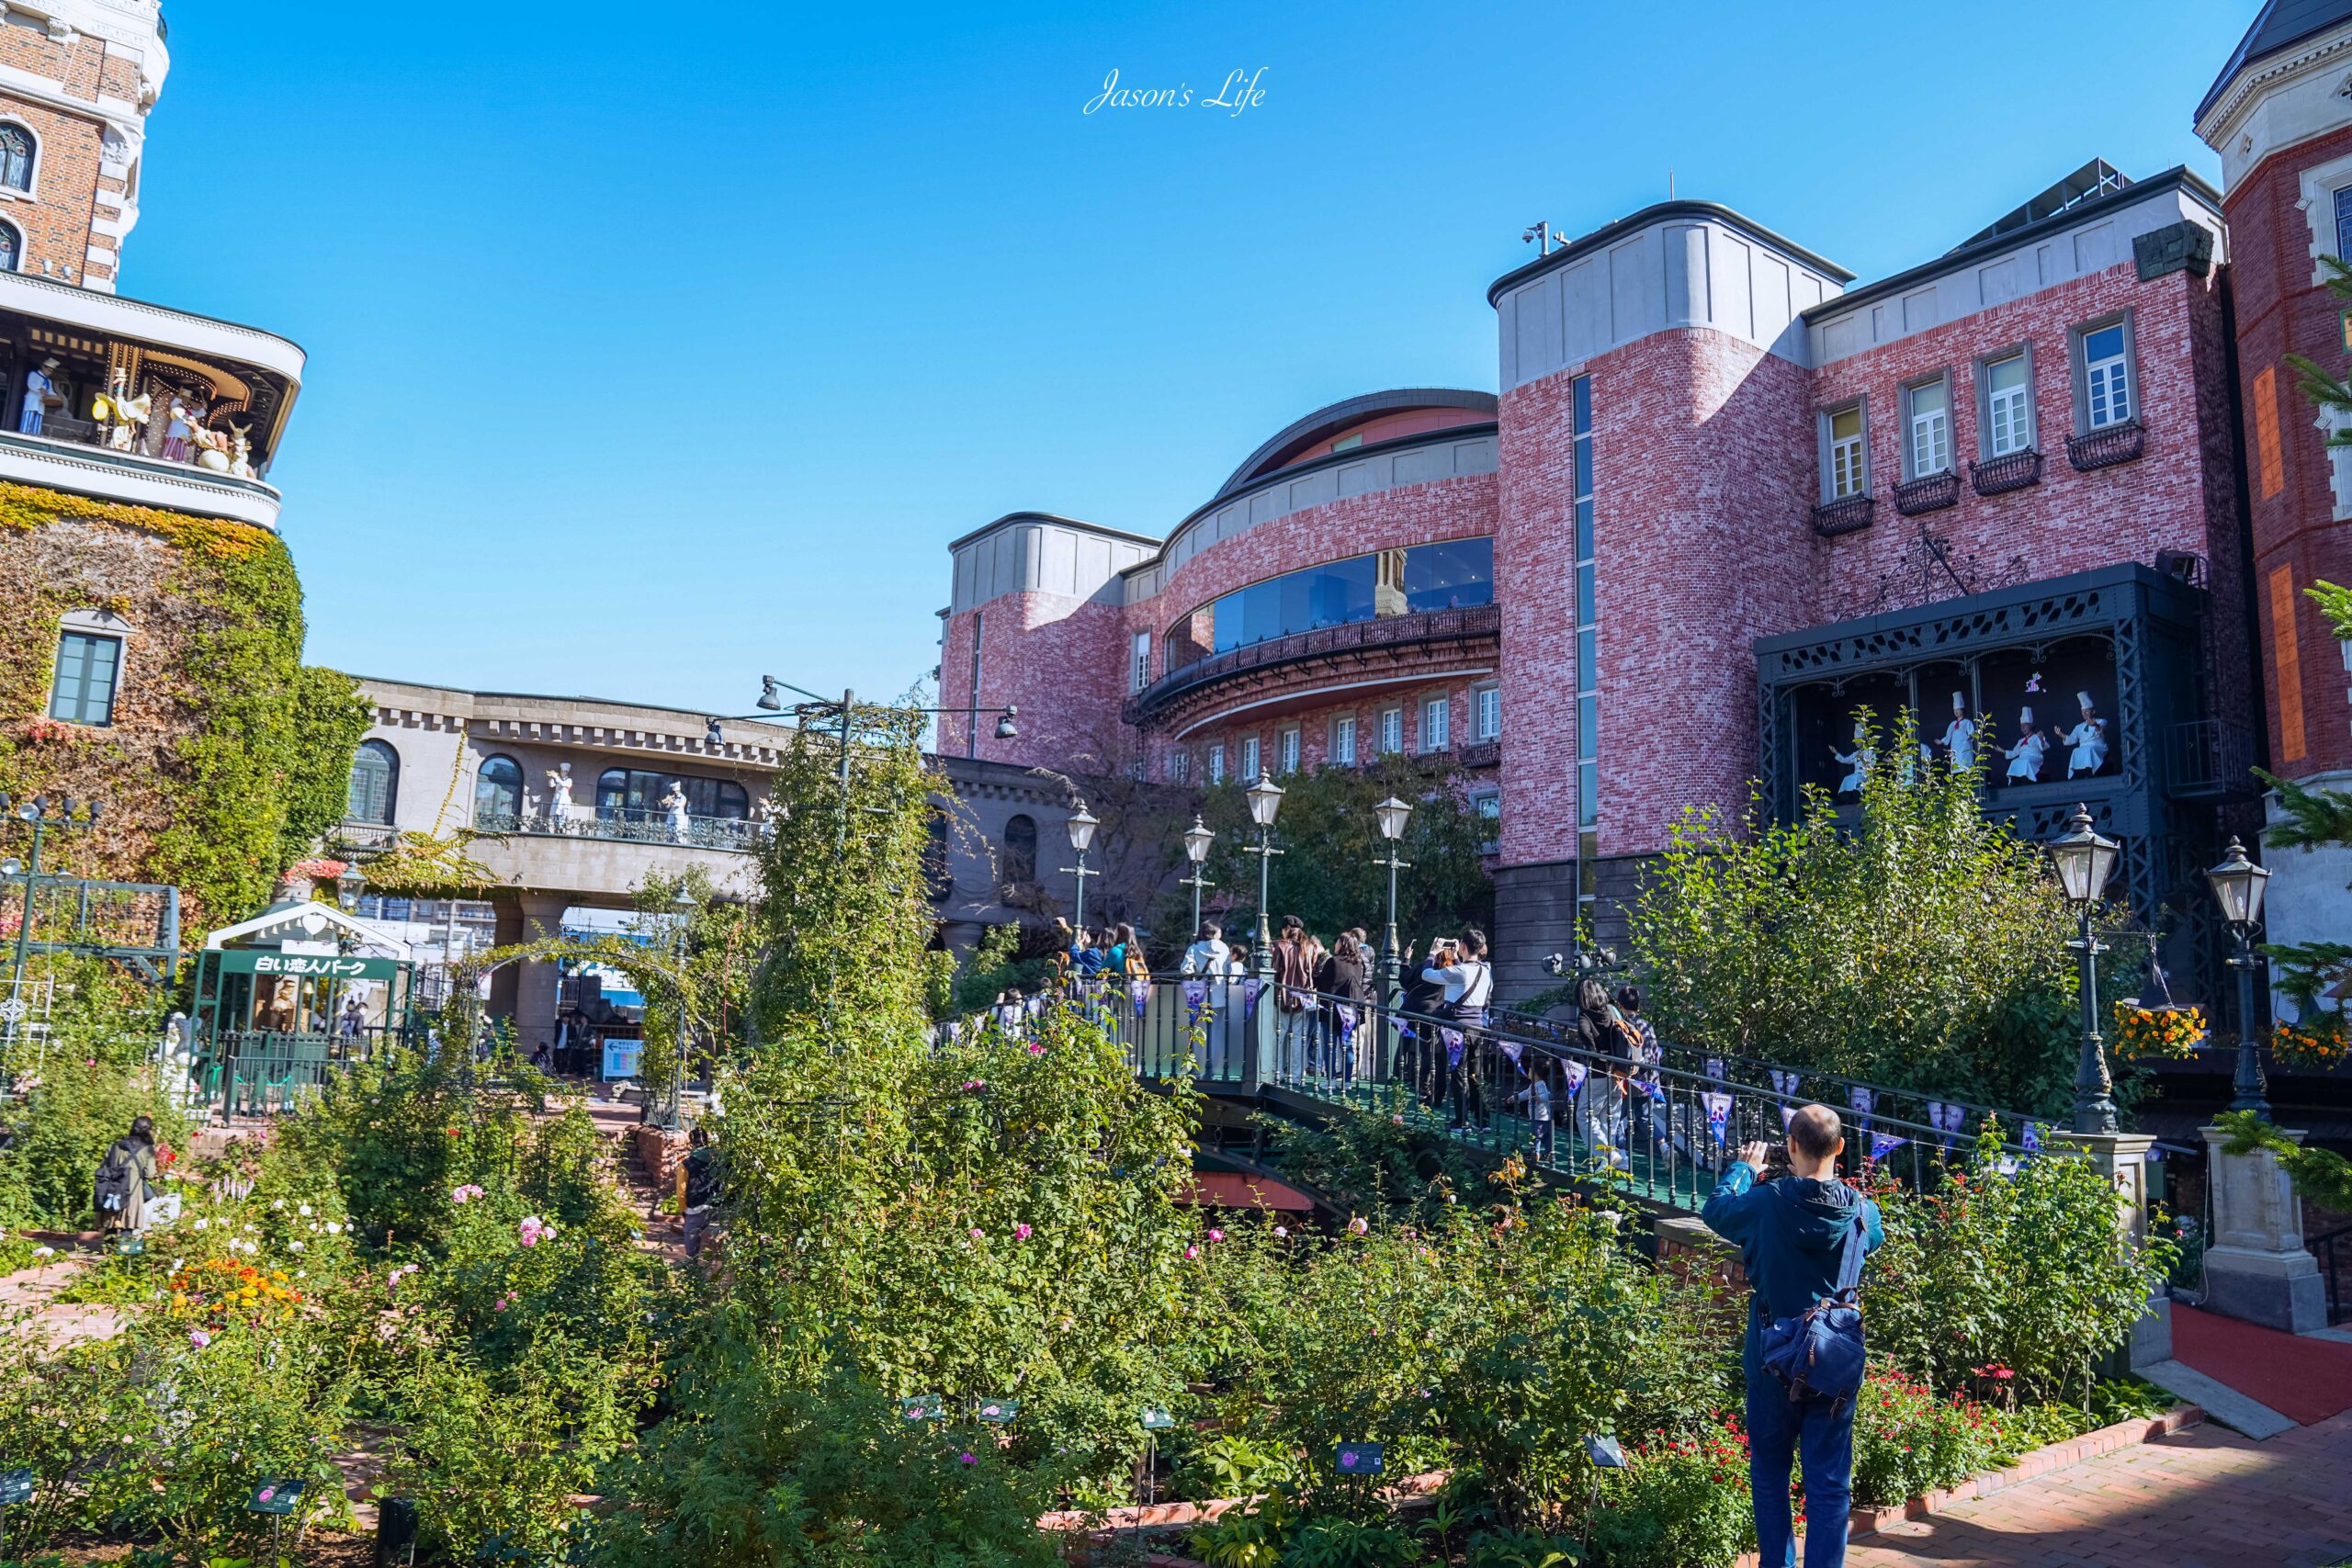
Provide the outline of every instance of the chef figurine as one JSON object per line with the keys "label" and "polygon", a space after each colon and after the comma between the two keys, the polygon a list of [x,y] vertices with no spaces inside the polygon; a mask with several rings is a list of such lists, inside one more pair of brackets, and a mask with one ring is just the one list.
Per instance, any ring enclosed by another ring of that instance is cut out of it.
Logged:
{"label": "chef figurine", "polygon": [[1871,746],[1868,721],[1858,721],[1854,732],[1854,751],[1841,753],[1833,742],[1829,747],[1836,761],[1849,768],[1849,773],[1838,787],[1838,794],[1860,796],[1875,759],[1874,749]]}
{"label": "chef figurine", "polygon": [[2109,750],[2104,720],[2097,716],[2096,709],[2088,692],[2077,692],[2080,721],[2064,739],[2071,748],[2067,777],[2071,781],[2077,773],[2095,774],[2103,767]]}
{"label": "chef figurine", "polygon": [[1954,772],[1964,772],[1975,766],[1978,727],[1967,715],[1964,693],[1955,692],[1951,694],[1953,716],[1943,734],[1942,740],[1948,753],[1951,766]]}
{"label": "chef figurine", "polygon": [[660,805],[667,812],[670,829],[673,841],[685,841],[689,829],[688,801],[681,781],[673,780],[668,793],[662,798]]}
{"label": "chef figurine", "polygon": [[51,377],[59,367],[60,360],[52,356],[44,359],[39,367],[28,372],[25,383],[25,396],[20,416],[19,432],[25,434],[40,434],[47,409],[62,405],[62,398]]}
{"label": "chef figurine", "polygon": [[548,790],[547,814],[549,829],[560,835],[568,830],[567,823],[571,810],[571,765],[566,761],[546,774]]}
{"label": "chef figurine", "polygon": [[2015,745],[2005,750],[2003,755],[2007,758],[2007,781],[2012,783],[2039,783],[2039,777],[2048,748],[2048,740],[2034,727],[2032,709],[2029,706],[2020,711],[2020,737]]}

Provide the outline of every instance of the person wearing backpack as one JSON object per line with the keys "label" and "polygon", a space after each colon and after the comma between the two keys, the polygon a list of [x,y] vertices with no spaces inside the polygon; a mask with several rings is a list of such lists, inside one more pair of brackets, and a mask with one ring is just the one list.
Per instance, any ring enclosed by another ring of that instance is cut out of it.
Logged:
{"label": "person wearing backpack", "polygon": [[128,1134],[111,1145],[100,1161],[94,1183],[93,1204],[103,1228],[134,1234],[144,1230],[147,1206],[158,1170],[152,1118],[143,1114],[135,1118]]}
{"label": "person wearing backpack", "polygon": [[1739,1249],[1753,1294],[1743,1348],[1752,1495],[1761,1568],[1795,1568],[1789,1489],[1792,1461],[1801,1453],[1807,1531],[1804,1568],[1838,1568],[1845,1562],[1853,1455],[1854,1404],[1865,1370],[1858,1292],[1864,1258],[1884,1240],[1878,1206],[1837,1178],[1836,1162],[1845,1144],[1836,1111],[1815,1103],[1795,1111],[1787,1127],[1788,1176],[1761,1182],[1769,1148],[1762,1142],[1744,1145],[1702,1212],[1702,1222]]}

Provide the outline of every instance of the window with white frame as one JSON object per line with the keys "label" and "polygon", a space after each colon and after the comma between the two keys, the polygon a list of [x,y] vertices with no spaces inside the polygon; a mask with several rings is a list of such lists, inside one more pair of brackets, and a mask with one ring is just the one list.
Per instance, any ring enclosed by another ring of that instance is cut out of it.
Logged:
{"label": "window with white frame", "polygon": [[1207,749],[1207,781],[1211,785],[1222,784],[1226,775],[1226,749],[1222,742],[1212,742]]}
{"label": "window with white frame", "polygon": [[1188,783],[1190,756],[1189,750],[1180,748],[1170,751],[1168,758],[1168,777],[1170,783],[1181,784]]}
{"label": "window with white frame", "polygon": [[2336,241],[2336,254],[2340,257],[2352,256],[2352,185],[2335,191],[2333,203]]}
{"label": "window with white frame", "polygon": [[2078,378],[2078,420],[2085,434],[2126,423],[2132,417],[2135,400],[2131,380],[2129,333],[2126,321],[2120,319],[2081,329],[2075,335]]}
{"label": "window with white frame", "polygon": [[1906,451],[1907,477],[1916,479],[1945,473],[1951,467],[1949,382],[1941,376],[1930,381],[1917,384],[1906,389]]}
{"label": "window with white frame", "polygon": [[1356,717],[1351,714],[1340,716],[1332,721],[1329,746],[1329,759],[1335,765],[1351,767],[1356,764]]}
{"label": "window with white frame", "polygon": [[32,189],[38,143],[31,131],[18,122],[0,122],[0,185],[28,195]]}
{"label": "window with white frame", "polygon": [[1131,647],[1131,668],[1130,678],[1131,691],[1140,692],[1149,683],[1151,635],[1147,629],[1133,633]]}
{"label": "window with white frame", "polygon": [[79,629],[70,625],[61,633],[48,716],[54,720],[92,727],[111,726],[123,645],[121,637],[104,631]]}
{"label": "window with white frame", "polygon": [[2029,355],[2021,352],[1986,362],[1984,367],[1984,450],[1988,457],[1997,457],[2030,450],[2034,445],[2033,416]]}
{"label": "window with white frame", "polygon": [[1422,750],[1426,752],[1442,751],[1450,745],[1450,697],[1441,696],[1425,700],[1421,706],[1420,736]]}
{"label": "window with white frame", "polygon": [[1395,753],[1403,750],[1403,722],[1401,706],[1392,705],[1381,709],[1378,717],[1378,744],[1382,753]]}
{"label": "window with white frame", "polygon": [[1866,426],[1862,403],[1858,401],[1844,408],[1829,411],[1825,416],[1826,459],[1824,468],[1826,500],[1833,502],[1862,496],[1867,491]]}
{"label": "window with white frame", "polygon": [[1468,798],[1475,816],[1479,824],[1482,852],[1493,852],[1498,843],[1501,798],[1498,791],[1489,789],[1473,792]]}
{"label": "window with white frame", "polygon": [[1245,784],[1257,782],[1261,775],[1261,739],[1254,734],[1244,738],[1241,743],[1241,779]]}
{"label": "window with white frame", "polygon": [[1301,760],[1301,730],[1296,725],[1283,728],[1279,734],[1279,770],[1285,775],[1298,771]]}
{"label": "window with white frame", "polygon": [[1498,685],[1490,684],[1477,688],[1474,700],[1474,739],[1481,743],[1498,739],[1500,726],[1500,694]]}

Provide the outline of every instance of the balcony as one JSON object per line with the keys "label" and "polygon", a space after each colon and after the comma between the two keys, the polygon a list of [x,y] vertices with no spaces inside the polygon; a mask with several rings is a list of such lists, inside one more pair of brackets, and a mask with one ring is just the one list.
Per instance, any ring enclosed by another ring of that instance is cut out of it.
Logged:
{"label": "balcony", "polygon": [[298,346],[271,333],[29,275],[0,272],[0,479],[138,505],[276,528],[281,497],[265,479],[302,375],[305,356]]}
{"label": "balcony", "polygon": [[540,812],[526,818],[514,814],[477,813],[473,830],[488,835],[546,837],[626,843],[672,845],[749,853],[769,831],[769,825],[755,819],[689,816],[682,832],[665,812],[608,808],[596,813],[576,812],[558,822]]}
{"label": "balcony", "polygon": [[1499,649],[1500,607],[1489,604],[1357,621],[1267,639],[1200,660],[1161,677],[1125,702],[1122,717],[1132,727],[1154,723],[1204,697],[1248,677],[1294,671],[1346,671],[1354,682],[1391,675],[1398,684],[1424,677],[1430,655],[1494,660]]}
{"label": "balcony", "polygon": [[1498,739],[1470,742],[1462,747],[1457,754],[1457,765],[1464,770],[1495,767],[1499,764],[1500,748]]}
{"label": "balcony", "polygon": [[2115,426],[2068,438],[2067,449],[2070,465],[2078,471],[2086,472],[2134,460],[2143,455],[2146,429],[2138,420],[2132,420]]}
{"label": "balcony", "polygon": [[2205,719],[2175,724],[2165,731],[2165,780],[2167,792],[2177,798],[2220,804],[2252,801],[2260,797],[2263,788],[2253,773],[2256,759],[2252,735],[2247,726],[2230,720]]}
{"label": "balcony", "polygon": [[1869,495],[1858,495],[1815,505],[1812,509],[1812,518],[1816,534],[1825,538],[1835,537],[1862,530],[1870,526],[1873,521],[1875,502]]}
{"label": "balcony", "polygon": [[1957,471],[1948,470],[1903,482],[1894,487],[1894,497],[1896,509],[1902,515],[1912,516],[1950,507],[1957,503],[1961,491],[1961,479]]}
{"label": "balcony", "polygon": [[2038,449],[2027,449],[1971,465],[1973,487],[1979,495],[1988,497],[2029,487],[2040,482],[2043,459]]}

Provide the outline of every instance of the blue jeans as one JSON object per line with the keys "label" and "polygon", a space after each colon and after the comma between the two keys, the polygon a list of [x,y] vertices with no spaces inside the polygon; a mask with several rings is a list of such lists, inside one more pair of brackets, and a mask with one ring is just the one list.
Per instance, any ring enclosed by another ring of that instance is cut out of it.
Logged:
{"label": "blue jeans", "polygon": [[1821,1398],[1792,1403],[1785,1387],[1755,1365],[1752,1329],[1747,1357],[1747,1417],[1750,1450],[1750,1476],[1761,1568],[1795,1568],[1789,1491],[1792,1461],[1801,1454],[1807,1529],[1804,1568],[1840,1568],[1846,1557],[1853,1457],[1854,1408],[1850,1401],[1833,1415],[1833,1401]]}

